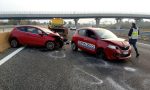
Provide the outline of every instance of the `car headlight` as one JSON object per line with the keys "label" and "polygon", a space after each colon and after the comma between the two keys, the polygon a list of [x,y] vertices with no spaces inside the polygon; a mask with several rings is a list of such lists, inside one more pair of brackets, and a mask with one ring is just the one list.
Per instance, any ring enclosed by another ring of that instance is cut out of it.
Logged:
{"label": "car headlight", "polygon": [[117,49],[117,46],[111,45],[106,46],[111,49]]}

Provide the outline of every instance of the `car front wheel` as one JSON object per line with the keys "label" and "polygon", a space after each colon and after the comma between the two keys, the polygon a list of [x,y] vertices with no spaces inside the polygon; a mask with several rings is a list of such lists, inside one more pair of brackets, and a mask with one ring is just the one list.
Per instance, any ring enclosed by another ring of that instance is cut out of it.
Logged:
{"label": "car front wheel", "polygon": [[46,48],[49,50],[53,50],[55,47],[55,46],[54,42],[48,41],[46,44]]}
{"label": "car front wheel", "polygon": [[12,39],[10,42],[11,47],[15,48],[19,46],[19,42],[15,39]]}
{"label": "car front wheel", "polygon": [[73,51],[77,51],[78,49],[77,45],[73,42],[71,45],[71,47]]}

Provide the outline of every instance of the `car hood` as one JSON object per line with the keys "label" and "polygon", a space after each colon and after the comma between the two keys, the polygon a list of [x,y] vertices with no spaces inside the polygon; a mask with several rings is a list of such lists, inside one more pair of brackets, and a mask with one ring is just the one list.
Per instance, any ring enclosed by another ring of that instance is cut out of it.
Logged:
{"label": "car hood", "polygon": [[49,33],[51,34],[47,34],[50,36],[61,36],[57,33]]}
{"label": "car hood", "polygon": [[124,41],[126,40],[122,38],[112,38],[110,39],[103,39],[103,41],[107,42],[114,45],[121,46],[119,47],[129,46],[129,45],[128,41]]}

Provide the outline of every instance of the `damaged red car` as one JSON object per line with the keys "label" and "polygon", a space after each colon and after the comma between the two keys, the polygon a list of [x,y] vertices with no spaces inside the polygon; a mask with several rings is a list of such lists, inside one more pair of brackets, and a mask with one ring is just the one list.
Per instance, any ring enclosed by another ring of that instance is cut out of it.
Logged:
{"label": "damaged red car", "polygon": [[63,46],[63,38],[57,33],[55,33],[45,28],[36,26],[17,26],[16,28],[15,26],[10,35],[9,43],[10,42],[11,47],[15,47],[13,48],[20,46],[18,45],[23,45],[38,46],[43,46],[50,50],[52,50],[58,48],[62,48]]}
{"label": "damaged red car", "polygon": [[110,60],[123,60],[127,59],[131,57],[131,47],[129,43],[125,39],[119,38],[109,30],[104,29],[100,28],[96,28],[88,27],[89,28],[84,28],[78,29],[75,33],[72,38],[71,45],[73,51],[77,51],[78,49],[78,48],[82,50],[90,53],[95,54],[99,57],[104,58],[104,57]]}

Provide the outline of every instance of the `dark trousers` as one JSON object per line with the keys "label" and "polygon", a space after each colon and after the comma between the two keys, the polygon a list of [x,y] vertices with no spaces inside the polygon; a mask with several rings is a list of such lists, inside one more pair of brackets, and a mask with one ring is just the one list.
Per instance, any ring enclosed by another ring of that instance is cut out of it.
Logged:
{"label": "dark trousers", "polygon": [[133,47],[136,52],[136,54],[140,54],[138,52],[138,50],[136,46],[137,39],[129,39],[130,46],[131,45],[133,45]]}

